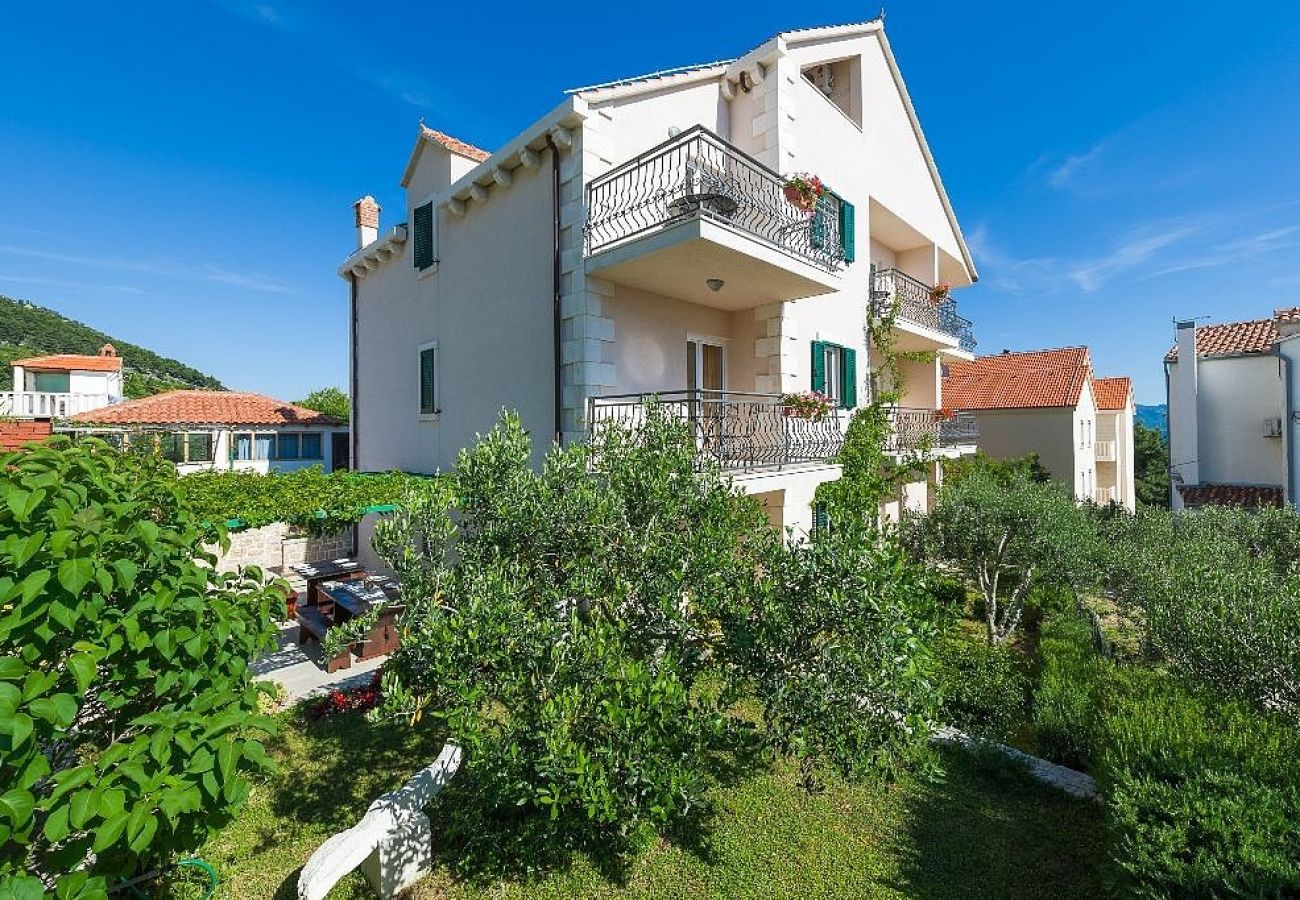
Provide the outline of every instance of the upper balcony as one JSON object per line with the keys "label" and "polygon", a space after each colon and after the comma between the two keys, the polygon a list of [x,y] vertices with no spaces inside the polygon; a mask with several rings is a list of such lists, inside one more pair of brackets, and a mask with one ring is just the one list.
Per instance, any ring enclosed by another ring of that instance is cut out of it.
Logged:
{"label": "upper balcony", "polygon": [[0,416],[40,418],[64,418],[80,413],[102,408],[120,399],[103,394],[41,391],[0,391]]}
{"label": "upper balcony", "polygon": [[895,324],[904,335],[899,342],[899,349],[950,351],[956,349],[969,358],[976,345],[972,323],[957,313],[955,299],[896,268],[875,270],[872,294],[878,315],[885,315],[892,311],[896,313]]}
{"label": "upper balcony", "polygon": [[894,427],[885,450],[898,455],[928,451],[937,456],[955,456],[974,452],[979,438],[978,424],[974,415],[967,413],[953,413],[932,409],[917,409],[897,407],[890,409],[890,418]]}
{"label": "upper balcony", "polygon": [[786,198],[784,178],[702,126],[695,126],[591,181],[587,186],[585,236],[588,272],[611,281],[729,311],[830,293],[839,289],[844,258],[841,202],[831,194],[823,194],[814,211],[805,211]]}

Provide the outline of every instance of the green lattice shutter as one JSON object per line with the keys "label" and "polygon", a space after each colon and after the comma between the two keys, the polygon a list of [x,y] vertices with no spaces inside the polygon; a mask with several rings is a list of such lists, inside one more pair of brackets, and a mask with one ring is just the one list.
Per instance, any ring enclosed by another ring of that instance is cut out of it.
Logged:
{"label": "green lattice shutter", "polygon": [[812,530],[814,538],[826,535],[829,531],[829,521],[827,504],[824,502],[814,502],[812,509]]}
{"label": "green lattice shutter", "polygon": [[829,191],[818,198],[814,209],[810,227],[810,244],[813,249],[824,249],[826,244],[827,220],[826,222],[827,208],[826,197]]}
{"label": "green lattice shutter", "polygon": [[420,351],[419,358],[420,400],[420,414],[433,414],[437,412],[435,401],[435,349],[429,348]]}
{"label": "green lattice shutter", "polygon": [[839,227],[845,263],[852,263],[855,259],[855,212],[854,205],[840,198],[839,219]]}
{"label": "green lattice shutter", "polygon": [[414,247],[414,265],[417,270],[423,270],[430,267],[434,263],[433,252],[433,204],[430,202],[414,209],[413,219],[414,235],[413,241]]}
{"label": "green lattice shutter", "polygon": [[812,341],[811,377],[811,390],[824,393],[826,389],[825,353],[826,343],[819,341]]}
{"label": "green lattice shutter", "polygon": [[857,372],[856,374],[856,350],[844,347],[841,351],[842,367],[842,399],[841,406],[845,409],[850,409],[856,407]]}

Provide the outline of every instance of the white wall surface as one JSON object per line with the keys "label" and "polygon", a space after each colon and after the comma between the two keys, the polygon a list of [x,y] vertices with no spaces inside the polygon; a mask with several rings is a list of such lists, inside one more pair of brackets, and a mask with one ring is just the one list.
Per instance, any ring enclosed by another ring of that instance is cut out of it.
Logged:
{"label": "white wall surface", "polygon": [[1213,483],[1281,486],[1285,483],[1283,439],[1263,437],[1264,419],[1283,415],[1283,385],[1279,358],[1270,354],[1238,357],[1202,358],[1199,365],[1197,453],[1200,483]]}
{"label": "white wall surface", "polygon": [[1077,452],[1076,414],[1072,407],[1028,410],[981,410],[975,412],[980,433],[978,448],[989,456],[1002,459],[1019,458],[1035,451],[1053,479],[1067,484],[1078,496],[1081,485],[1078,473]]}

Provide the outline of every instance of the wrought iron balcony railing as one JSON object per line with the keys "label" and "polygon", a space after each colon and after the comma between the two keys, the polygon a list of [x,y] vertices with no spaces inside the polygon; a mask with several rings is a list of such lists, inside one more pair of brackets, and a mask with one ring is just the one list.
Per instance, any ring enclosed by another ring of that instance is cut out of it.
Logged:
{"label": "wrought iron balcony railing", "polygon": [[953,298],[936,299],[930,286],[896,268],[875,270],[873,282],[873,295],[877,315],[883,315],[894,309],[903,320],[955,337],[963,350],[973,351],[976,345],[972,322],[956,312],[956,302]]}
{"label": "wrought iron balcony railing", "polygon": [[833,410],[820,419],[795,416],[791,407],[783,403],[780,395],[742,392],[697,390],[664,392],[655,395],[629,394],[590,398],[588,402],[588,428],[595,433],[602,425],[612,423],[631,430],[646,424],[652,398],[664,414],[689,426],[701,456],[710,458],[723,470],[780,468],[787,465],[831,461],[837,457],[844,443],[845,422],[841,410]]}
{"label": "wrought iron balcony railing", "polygon": [[895,452],[906,452],[924,449],[942,449],[977,443],[979,435],[977,420],[973,414],[963,413],[948,414],[932,409],[894,408],[890,413],[895,426],[891,444],[886,449]]}
{"label": "wrought iron balcony railing", "polygon": [[843,241],[840,232],[840,200],[828,193],[823,194],[815,211],[808,213],[791,203],[783,193],[786,179],[705,128],[697,125],[591,181],[586,188],[587,220],[585,230],[586,249],[589,254],[649,232],[697,217],[718,222],[829,271],[836,271],[844,261]]}

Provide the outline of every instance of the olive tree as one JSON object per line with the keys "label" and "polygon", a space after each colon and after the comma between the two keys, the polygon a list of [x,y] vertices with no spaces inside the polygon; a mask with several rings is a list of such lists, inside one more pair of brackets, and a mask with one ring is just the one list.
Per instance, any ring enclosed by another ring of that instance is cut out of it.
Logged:
{"label": "olive tree", "polygon": [[1002,643],[1017,632],[1030,591],[1038,585],[1063,585],[1076,591],[1095,577],[1097,544],[1096,527],[1092,517],[1058,484],[1034,482],[1020,474],[997,476],[979,469],[941,490],[934,511],[910,523],[910,539],[927,558],[966,577],[978,587],[983,602],[987,638],[990,644]]}
{"label": "olive tree", "polygon": [[162,462],[121,454],[97,440],[71,444],[57,439],[38,448],[0,456],[0,894],[24,896],[51,887],[61,896],[101,896],[111,880],[195,848],[241,804],[248,793],[247,775],[270,765],[257,736],[272,724],[260,716],[248,661],[272,643],[272,608],[283,603],[283,592],[263,585],[258,571],[219,574],[201,545],[210,532],[180,501],[173,468]]}

